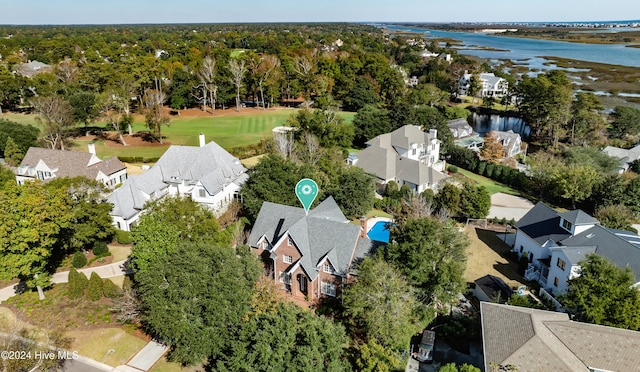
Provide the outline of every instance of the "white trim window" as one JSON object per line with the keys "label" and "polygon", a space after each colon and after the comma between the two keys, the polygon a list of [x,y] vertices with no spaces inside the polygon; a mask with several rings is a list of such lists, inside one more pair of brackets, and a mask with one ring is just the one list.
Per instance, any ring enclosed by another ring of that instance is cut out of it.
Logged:
{"label": "white trim window", "polygon": [[330,283],[322,281],[321,284],[321,292],[324,296],[325,295],[333,297],[336,297],[336,288],[335,284]]}
{"label": "white trim window", "polygon": [[286,263],[291,264],[293,262],[292,257],[293,256],[285,255],[283,257],[283,261]]}
{"label": "white trim window", "polygon": [[323,270],[324,272],[333,274],[334,272],[334,270],[332,266],[329,262],[325,262],[323,265]]}
{"label": "white trim window", "polygon": [[289,246],[294,246],[294,244],[293,240],[289,235],[287,243]]}

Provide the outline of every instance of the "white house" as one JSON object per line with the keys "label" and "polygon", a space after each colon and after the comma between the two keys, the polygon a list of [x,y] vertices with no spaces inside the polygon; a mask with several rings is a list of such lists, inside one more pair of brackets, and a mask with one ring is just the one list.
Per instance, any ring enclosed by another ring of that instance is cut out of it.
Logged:
{"label": "white house", "polygon": [[240,161],[213,141],[205,145],[204,135],[200,134],[200,147],[190,146],[170,146],[154,166],[148,171],[138,176],[132,176],[119,188],[115,190],[109,198],[114,207],[111,213],[115,226],[122,230],[129,231],[132,225],[136,223],[147,201],[156,199],[169,195],[187,196],[219,215],[223,213],[231,202],[236,198],[241,187],[248,177],[246,173],[247,169],[242,166]]}
{"label": "white house", "polygon": [[104,183],[108,188],[113,188],[127,179],[127,173],[126,166],[115,157],[103,160],[96,156],[94,144],[89,143],[89,153],[30,147],[20,165],[16,170],[16,180],[18,184],[37,179],[47,182],[55,178],[81,176]]}
{"label": "white house", "polygon": [[615,158],[619,158],[619,167],[615,170],[620,174],[628,170],[631,163],[636,160],[640,159],[640,144],[630,149],[624,149],[612,146],[606,146],[602,151],[608,155]]}
{"label": "white house", "polygon": [[503,156],[506,158],[511,158],[518,154],[522,153],[522,142],[521,137],[518,133],[514,133],[512,130],[506,131],[499,131],[495,130],[491,131],[496,139],[502,144],[503,148]]}
{"label": "white house", "polygon": [[611,229],[601,226],[597,220],[579,209],[565,212],[559,212],[540,202],[519,220],[515,227],[517,228],[513,250],[521,256],[526,257],[529,262],[524,279],[537,281],[544,289],[551,293],[560,294],[567,291],[567,281],[579,274],[579,261],[585,258],[587,254],[593,253],[603,256],[620,267],[630,267],[636,278],[636,282],[640,282],[640,236],[631,232]]}
{"label": "white house", "polygon": [[432,129],[427,133],[423,132],[419,126],[413,125],[406,125],[392,132],[380,135],[367,142],[367,148],[360,152],[350,154],[347,163],[361,168],[367,173],[374,175],[377,179],[377,190],[382,193],[387,182],[394,180],[399,186],[407,185],[418,194],[428,189],[437,191],[439,183],[447,177],[443,173],[446,163],[440,159],[440,142],[437,138],[437,130]]}
{"label": "white house", "polygon": [[[508,83],[505,79],[496,76],[492,73],[482,73],[477,76],[481,85],[479,93],[480,97],[495,97],[497,98],[505,96],[508,92]],[[461,77],[458,83],[458,95],[469,95],[469,91],[473,74],[464,73]]]}

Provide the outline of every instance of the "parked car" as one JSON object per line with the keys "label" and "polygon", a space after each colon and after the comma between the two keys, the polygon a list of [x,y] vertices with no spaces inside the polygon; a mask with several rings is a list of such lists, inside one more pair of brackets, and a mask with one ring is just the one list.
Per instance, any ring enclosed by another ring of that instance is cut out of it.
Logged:
{"label": "parked car", "polygon": [[415,357],[418,361],[422,362],[431,363],[433,360],[433,356],[435,345],[435,331],[425,330],[423,333],[422,338],[420,342],[418,351]]}

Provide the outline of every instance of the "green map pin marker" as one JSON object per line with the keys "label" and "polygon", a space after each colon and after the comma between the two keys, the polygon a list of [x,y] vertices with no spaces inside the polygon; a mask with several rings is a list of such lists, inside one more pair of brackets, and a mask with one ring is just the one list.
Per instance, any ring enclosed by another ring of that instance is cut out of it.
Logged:
{"label": "green map pin marker", "polygon": [[317,196],[318,192],[318,186],[314,180],[306,178],[301,180],[296,184],[295,191],[296,195],[302,204],[305,210],[306,214],[308,214],[310,207]]}

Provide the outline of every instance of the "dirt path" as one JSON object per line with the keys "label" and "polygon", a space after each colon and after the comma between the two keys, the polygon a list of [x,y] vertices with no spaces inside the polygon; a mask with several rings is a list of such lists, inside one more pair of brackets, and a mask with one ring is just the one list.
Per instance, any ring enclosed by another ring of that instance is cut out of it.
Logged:
{"label": "dirt path", "polygon": [[517,264],[509,261],[501,255],[509,251],[510,247],[502,241],[496,237],[496,232],[469,227],[465,230],[469,237],[471,242],[467,250],[467,263],[464,278],[467,282],[472,282],[477,279],[488,274],[502,278],[509,286],[514,287],[521,285],[526,285],[526,281],[517,272]]}

